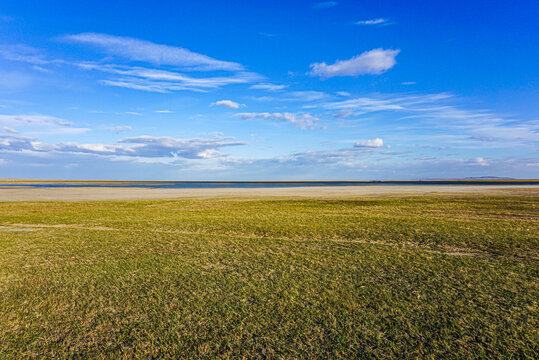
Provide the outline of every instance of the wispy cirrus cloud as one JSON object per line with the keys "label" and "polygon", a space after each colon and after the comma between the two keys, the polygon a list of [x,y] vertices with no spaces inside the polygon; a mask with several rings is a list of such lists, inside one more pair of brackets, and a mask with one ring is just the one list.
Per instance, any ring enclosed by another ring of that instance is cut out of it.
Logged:
{"label": "wispy cirrus cloud", "polygon": [[233,76],[223,77],[193,78],[187,77],[173,81],[165,81],[155,80],[145,77],[125,77],[109,80],[101,80],[100,82],[105,85],[120,87],[137,90],[141,90],[151,92],[166,93],[183,90],[200,92],[204,92],[224,86],[232,84],[239,84],[248,83],[257,78],[248,73],[241,73]]}
{"label": "wispy cirrus cloud", "polygon": [[303,130],[309,129],[313,129],[320,126],[321,119],[308,113],[300,113],[300,114],[285,112],[281,113],[275,112],[277,113],[262,112],[264,113],[239,113],[235,115],[240,118],[249,120],[254,119],[262,119],[267,120],[267,119],[283,121],[291,123],[296,126]]}
{"label": "wispy cirrus cloud", "polygon": [[21,115],[0,115],[0,124],[10,125],[15,126],[61,126],[65,127],[74,125],[71,122],[52,116],[37,114],[23,114]]}
{"label": "wispy cirrus cloud", "polygon": [[295,91],[287,92],[283,100],[298,101],[302,101],[309,102],[324,99],[330,97],[325,93],[320,91],[316,91],[309,90],[305,91]]}
{"label": "wispy cirrus cloud", "polygon": [[243,107],[247,106],[245,104],[241,104],[230,100],[220,100],[210,104],[211,107],[216,106],[226,107],[230,109],[240,109],[238,108]]}
{"label": "wispy cirrus cloud", "polygon": [[169,65],[183,68],[187,70],[198,71],[213,71],[217,70],[230,71],[240,71],[244,70],[244,66],[236,62],[224,61],[215,59],[206,55],[200,54],[181,47],[158,44],[145,40],[128,37],[117,36],[97,33],[79,33],[81,34],[64,35],[61,39],[77,43],[94,46],[103,50],[108,54],[121,57],[133,61],[142,61],[154,64],[159,66],[164,65]]}
{"label": "wispy cirrus cloud", "polygon": [[[33,69],[43,73],[50,72],[50,66],[73,66],[86,71],[98,71],[108,75],[97,81],[104,85],[150,92],[165,93],[177,91],[188,91],[205,92],[225,86],[235,84],[255,83],[264,79],[261,75],[247,71],[243,65],[232,62],[222,61],[178,47],[158,44],[143,40],[96,33],[83,33],[59,37],[59,40],[97,47],[103,50],[109,57],[99,61],[55,59],[46,56],[37,49],[23,45],[0,45],[0,56],[8,60],[28,63],[33,65]],[[197,72],[196,76],[184,74],[185,72]],[[127,60],[120,64],[113,60]],[[140,66],[140,62],[144,62],[148,66]]]}
{"label": "wispy cirrus cloud", "polygon": [[20,115],[0,115],[0,125],[18,131],[26,133],[37,134],[75,135],[87,132],[92,129],[86,128],[76,127],[72,122],[52,116],[37,114],[22,114]]}
{"label": "wispy cirrus cloud", "polygon": [[336,118],[346,118],[350,116],[355,115],[355,112],[351,110],[343,109],[338,111],[332,114]]}
{"label": "wispy cirrus cloud", "polygon": [[446,93],[441,93],[437,94],[415,95],[392,94],[365,96],[356,97],[348,100],[329,102],[323,105],[325,109],[335,109],[337,110],[346,109],[364,112],[387,111],[396,111],[410,109],[421,109],[423,105],[436,103],[453,97],[453,95]]}
{"label": "wispy cirrus cloud", "polygon": [[309,73],[312,76],[317,76],[323,78],[329,78],[337,76],[355,76],[368,74],[375,75],[381,74],[389,70],[396,64],[396,56],[399,54],[400,50],[379,49],[367,51],[348,60],[338,60],[333,64],[329,65],[324,62],[320,63],[314,63],[310,65],[311,69]]}
{"label": "wispy cirrus cloud", "polygon": [[496,140],[494,137],[486,136],[472,135],[474,136],[470,136],[469,139],[474,140],[486,142],[492,142]]}
{"label": "wispy cirrus cloud", "polygon": [[374,19],[362,20],[355,22],[356,25],[369,26],[384,26],[389,25],[392,23],[388,20],[390,19],[382,18],[378,18]]}
{"label": "wispy cirrus cloud", "polygon": [[15,61],[24,62],[29,63],[35,65],[43,65],[48,64],[52,62],[52,60],[46,58],[39,50],[32,47],[20,44],[13,45],[9,44],[2,44],[0,47],[0,56],[8,60]]}
{"label": "wispy cirrus cloud", "polygon": [[[461,133],[469,140],[488,142],[500,142],[507,145],[510,140],[515,145],[539,141],[539,121],[517,121],[505,118],[488,110],[467,108],[462,104],[463,100],[447,93],[415,95],[403,94],[392,94],[364,96],[342,101],[328,102],[321,106],[326,109],[335,111],[334,116],[339,117],[366,115],[372,113],[380,113],[389,112],[397,115],[396,119],[407,122],[407,126],[411,127],[419,125],[423,128],[440,129],[445,132],[454,131]],[[416,120],[415,125],[411,120]]]}
{"label": "wispy cirrus cloud", "polygon": [[110,127],[106,127],[106,129],[111,131],[115,133],[121,133],[132,129],[132,127],[130,126],[124,125],[126,126],[118,126]]}
{"label": "wispy cirrus cloud", "polygon": [[4,132],[11,133],[18,133],[18,131],[12,128],[5,126],[4,126],[0,129]]}
{"label": "wispy cirrus cloud", "polygon": [[290,91],[280,92],[279,94],[272,96],[252,97],[251,99],[258,101],[268,102],[272,101],[295,102],[312,102],[329,98],[331,96],[326,93],[321,91],[307,90],[303,90],[301,91]]}
{"label": "wispy cirrus cloud", "polygon": [[143,116],[143,114],[139,112],[131,111],[125,111],[123,112],[116,112],[117,115],[126,115],[139,116]]}
{"label": "wispy cirrus cloud", "polygon": [[121,77],[110,79],[100,80],[101,84],[151,92],[165,93],[182,90],[186,90],[202,92],[228,85],[235,84],[243,84],[257,81],[263,78],[259,75],[251,72],[244,71],[222,76],[194,77],[172,71],[167,70],[111,64],[103,64],[92,62],[81,62],[74,65],[85,70],[93,70],[118,75]]}
{"label": "wispy cirrus cloud", "polygon": [[283,90],[288,86],[286,85],[277,84],[265,83],[259,83],[261,84],[256,84],[249,87],[249,89],[265,90],[270,91],[279,91]]}

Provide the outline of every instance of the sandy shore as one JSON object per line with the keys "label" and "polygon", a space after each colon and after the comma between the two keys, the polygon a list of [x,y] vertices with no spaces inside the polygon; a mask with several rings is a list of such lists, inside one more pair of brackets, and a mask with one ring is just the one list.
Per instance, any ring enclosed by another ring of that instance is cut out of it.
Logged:
{"label": "sandy shore", "polygon": [[377,186],[311,187],[279,188],[250,188],[206,189],[159,189],[137,188],[32,188],[28,187],[10,188],[0,188],[0,201],[38,201],[57,200],[64,201],[97,200],[165,199],[186,198],[258,197],[272,198],[276,197],[319,198],[347,198],[371,196],[425,195],[440,194],[465,194],[533,195],[539,196],[539,185],[379,185]]}

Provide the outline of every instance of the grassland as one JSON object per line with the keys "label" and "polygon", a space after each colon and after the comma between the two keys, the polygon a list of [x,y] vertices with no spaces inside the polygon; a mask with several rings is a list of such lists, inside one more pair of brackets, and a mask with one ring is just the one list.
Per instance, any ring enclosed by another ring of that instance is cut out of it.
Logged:
{"label": "grassland", "polygon": [[539,354],[539,196],[461,196],[374,197],[353,199],[216,199],[67,202],[0,202],[0,314],[0,358],[208,358],[537,358]]}

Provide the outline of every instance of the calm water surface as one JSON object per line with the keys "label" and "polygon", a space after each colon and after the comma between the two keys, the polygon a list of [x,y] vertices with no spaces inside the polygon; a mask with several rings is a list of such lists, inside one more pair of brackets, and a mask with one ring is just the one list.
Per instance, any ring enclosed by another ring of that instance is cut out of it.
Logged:
{"label": "calm water surface", "polygon": [[190,189],[201,188],[274,188],[297,187],[313,187],[328,186],[332,187],[355,186],[418,185],[520,185],[539,185],[538,181],[508,181],[499,180],[495,181],[432,181],[380,182],[341,182],[337,181],[319,182],[124,182],[126,183],[119,182],[109,183],[105,182],[93,183],[72,183],[68,182],[62,183],[8,183],[0,184],[0,187],[22,187],[55,188],[105,187],[122,188],[165,188],[169,189],[180,188]]}

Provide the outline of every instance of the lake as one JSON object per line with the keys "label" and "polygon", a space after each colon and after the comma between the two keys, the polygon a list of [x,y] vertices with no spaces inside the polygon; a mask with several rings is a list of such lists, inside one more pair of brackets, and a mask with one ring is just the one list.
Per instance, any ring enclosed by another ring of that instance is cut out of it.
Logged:
{"label": "lake", "polygon": [[316,187],[371,186],[412,185],[512,185],[538,185],[539,181],[535,180],[462,180],[454,181],[450,180],[444,181],[429,181],[312,181],[307,181],[303,182],[295,181],[245,181],[223,182],[208,182],[202,181],[198,182],[184,181],[168,181],[112,182],[103,181],[95,182],[91,181],[87,182],[45,182],[18,182],[0,183],[0,187],[27,187],[50,188],[102,187],[125,188],[166,188],[170,189],[179,188],[189,189],[208,188],[272,188],[295,187]]}

